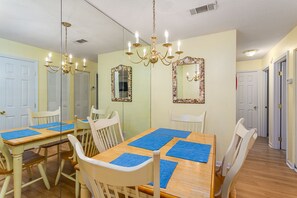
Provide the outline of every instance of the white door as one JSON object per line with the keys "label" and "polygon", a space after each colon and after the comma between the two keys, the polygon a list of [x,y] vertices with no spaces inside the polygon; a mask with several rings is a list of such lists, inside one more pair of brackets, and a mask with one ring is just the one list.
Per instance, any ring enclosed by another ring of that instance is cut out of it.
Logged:
{"label": "white door", "polygon": [[90,86],[90,74],[87,72],[76,72],[75,75],[74,84],[75,108],[75,115],[82,119],[86,119],[87,116],[89,116],[89,106]]}
{"label": "white door", "polygon": [[237,79],[238,85],[236,94],[237,96],[237,111],[236,113],[237,121],[241,118],[245,119],[244,125],[249,129],[254,128],[258,128],[258,95],[257,76],[257,72],[241,72],[237,73]]}
{"label": "white door", "polygon": [[0,96],[0,130],[4,130],[8,129],[28,126],[28,108],[36,112],[37,100],[37,63],[33,61],[30,61],[13,58],[8,57],[0,56]]}
{"label": "white door", "polygon": [[67,74],[65,75],[61,74],[61,70],[55,73],[48,72],[48,110],[51,111],[58,109],[60,105],[61,109],[62,120],[68,120],[69,118],[69,92],[70,87],[69,80],[69,75],[71,75],[72,74]]}

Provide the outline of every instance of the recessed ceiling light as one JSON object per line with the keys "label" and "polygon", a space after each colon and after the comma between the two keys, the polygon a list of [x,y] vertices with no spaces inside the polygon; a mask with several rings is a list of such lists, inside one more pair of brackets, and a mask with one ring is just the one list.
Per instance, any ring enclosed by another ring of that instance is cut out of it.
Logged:
{"label": "recessed ceiling light", "polygon": [[251,57],[255,55],[257,51],[258,50],[252,49],[254,50],[247,50],[243,52],[245,55]]}

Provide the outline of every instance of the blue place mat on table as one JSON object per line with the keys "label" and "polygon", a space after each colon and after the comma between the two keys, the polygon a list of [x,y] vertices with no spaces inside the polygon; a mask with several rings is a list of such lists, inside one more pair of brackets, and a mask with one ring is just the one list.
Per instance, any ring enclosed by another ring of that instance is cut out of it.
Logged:
{"label": "blue place mat on table", "polygon": [[[128,167],[136,166],[142,163],[151,158],[152,157],[145,156],[129,153],[125,153],[123,154],[111,162],[109,163],[121,166]],[[167,185],[169,180],[170,180],[171,176],[177,165],[177,162],[170,161],[161,159],[160,162],[160,187],[162,188],[166,188]],[[149,184],[152,185],[152,183]]]}
{"label": "blue place mat on table", "polygon": [[170,136],[155,135],[153,134],[148,134],[128,144],[130,146],[138,147],[141,148],[154,151],[154,150],[158,150],[164,146],[166,144],[174,138]]}
{"label": "blue place mat on table", "polygon": [[30,128],[40,129],[52,127],[60,125],[64,125],[67,123],[59,122],[53,122],[51,123],[43,124],[30,126]]}
{"label": "blue place mat on table", "polygon": [[48,130],[54,131],[61,132],[74,129],[74,124],[65,124],[67,125],[57,126],[59,127],[48,128]]}
{"label": "blue place mat on table", "polygon": [[151,133],[151,134],[160,135],[164,135],[180,138],[187,138],[191,133],[190,131],[186,131],[173,129],[161,128],[158,129]]}
{"label": "blue place mat on table", "polygon": [[37,135],[41,133],[38,132],[33,130],[27,129],[23,129],[25,130],[19,130],[8,132],[1,133],[2,138],[6,140],[8,140],[20,138],[24,137]]}
{"label": "blue place mat on table", "polygon": [[207,144],[202,144],[198,143],[190,142],[179,140],[167,153],[166,155],[169,156],[173,157],[180,158],[197,162],[201,162],[206,163],[208,162],[208,158],[210,153],[211,145]]}

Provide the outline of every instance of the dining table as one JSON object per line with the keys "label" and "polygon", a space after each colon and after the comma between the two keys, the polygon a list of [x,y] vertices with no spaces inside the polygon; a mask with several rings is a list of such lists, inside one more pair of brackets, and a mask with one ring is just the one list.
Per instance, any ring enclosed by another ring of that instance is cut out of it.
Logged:
{"label": "dining table", "polygon": [[[204,134],[197,132],[189,132],[188,137],[174,137],[159,149],[161,160],[164,160],[172,162],[176,162],[176,166],[166,186],[161,187],[160,190],[161,197],[167,198],[172,197],[190,197],[197,198],[202,197],[204,198],[209,197],[214,198],[214,182],[216,159],[216,136],[213,134]],[[124,141],[116,146],[111,148],[92,157],[94,159],[110,163],[114,162],[124,154],[147,156],[152,157],[154,151],[145,148],[137,147],[135,143],[140,143],[144,137],[148,137],[153,133],[161,129],[151,128],[129,139]],[[189,149],[187,153],[183,153],[184,158],[177,157],[173,155],[172,156],[174,148],[180,143],[189,143],[195,145],[205,145],[209,146],[209,155],[203,155],[205,161],[202,162],[185,159],[189,156],[199,159],[199,150],[197,153],[194,147]],[[79,180],[81,184],[81,197],[83,198],[90,197],[90,194],[80,174],[79,176]],[[139,187],[139,191],[144,192],[142,193],[153,195],[153,186],[149,185],[143,185]],[[79,163],[75,168],[79,171]],[[161,166],[161,173],[162,171],[162,164]]]}
{"label": "dining table", "polygon": [[[1,131],[0,130],[4,143],[10,148],[13,159],[13,164],[14,198],[21,198],[22,173],[23,155],[24,151],[34,148],[38,148],[38,146],[45,144],[50,143],[61,140],[66,139],[68,134],[73,134],[74,130],[74,125],[69,123],[71,123],[74,121],[67,121],[57,125],[51,125],[51,123],[46,127],[38,127],[42,125],[38,125],[33,126],[29,127],[17,128]],[[8,136],[11,134],[17,133],[18,135],[22,132],[26,133],[26,132],[30,131],[35,132],[27,136],[22,137],[12,136]],[[5,139],[4,134],[11,138]],[[57,130],[50,130],[55,128]]]}

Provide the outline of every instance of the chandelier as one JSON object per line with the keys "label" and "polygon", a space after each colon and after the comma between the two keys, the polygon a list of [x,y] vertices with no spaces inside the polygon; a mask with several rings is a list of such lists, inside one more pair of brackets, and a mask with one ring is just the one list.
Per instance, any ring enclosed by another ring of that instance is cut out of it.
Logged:
{"label": "chandelier", "polygon": [[200,81],[201,80],[201,76],[199,71],[199,67],[200,65],[199,64],[195,64],[195,70],[194,74],[190,79],[189,72],[186,73],[186,77],[189,82],[194,81],[192,80],[196,81]]}
{"label": "chandelier", "polygon": [[67,43],[67,28],[71,27],[71,24],[67,22],[62,22],[62,24],[65,28],[65,52],[63,55],[63,61],[61,62],[61,66],[57,65],[54,65],[52,59],[52,53],[49,53],[47,57],[45,59],[45,67],[47,67],[49,72],[50,72],[54,73],[59,71],[60,70],[64,73],[62,74],[67,74],[69,73],[74,74],[74,71],[85,71],[86,67],[87,67],[85,57],[83,60],[83,69],[79,69],[79,65],[77,61],[75,64],[75,68],[74,69],[72,65],[74,64],[72,58],[73,60],[73,58],[72,54],[68,54]]}
{"label": "chandelier", "polygon": [[[147,54],[146,52],[146,48],[143,48],[143,52],[142,56],[139,52],[139,48],[141,48],[141,44],[139,42],[139,34],[140,33],[136,32],[135,33],[136,42],[132,44],[135,49],[137,57],[138,60],[134,61],[130,57],[134,54],[131,50],[131,46],[132,48],[131,42],[128,42],[128,51],[125,53],[128,55],[129,59],[132,63],[137,64],[143,62],[145,66],[149,66],[149,63],[153,64],[157,63],[159,59],[160,59],[163,64],[167,66],[171,64],[174,57],[172,50],[172,43],[169,43],[168,38],[169,34],[168,31],[165,31],[165,43],[162,45],[166,48],[166,52],[163,56],[160,52],[157,51],[156,46],[157,40],[155,24],[155,0],[153,0],[153,33],[151,37],[151,41],[150,50]],[[177,51],[174,53],[178,55],[178,61],[180,57],[180,55],[184,52],[180,50],[180,46],[181,44],[179,40],[177,43]]]}

